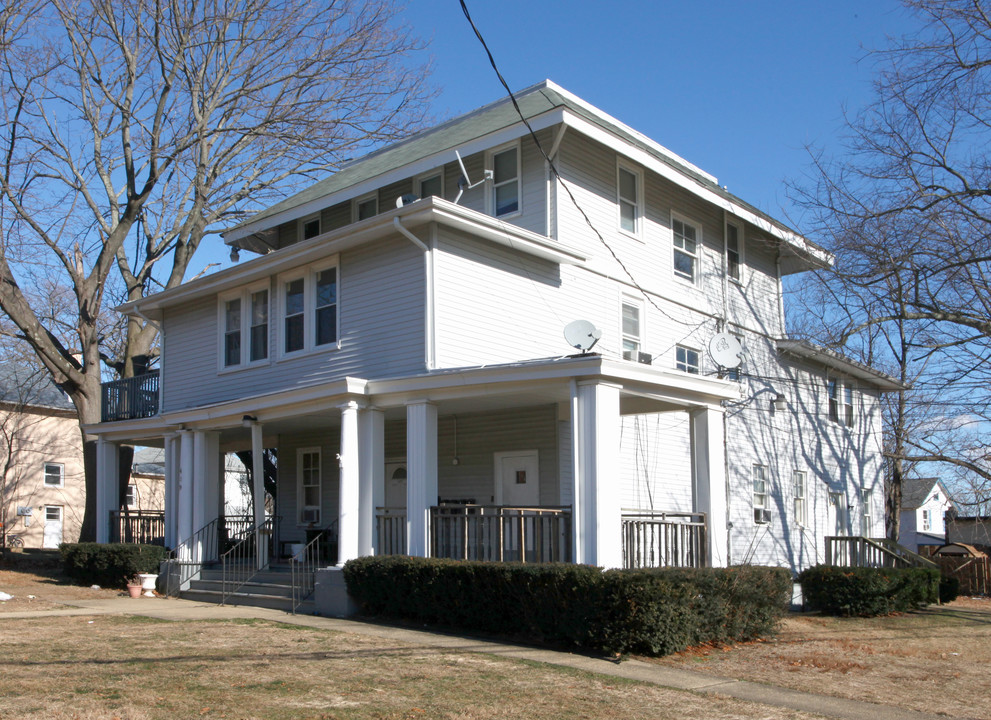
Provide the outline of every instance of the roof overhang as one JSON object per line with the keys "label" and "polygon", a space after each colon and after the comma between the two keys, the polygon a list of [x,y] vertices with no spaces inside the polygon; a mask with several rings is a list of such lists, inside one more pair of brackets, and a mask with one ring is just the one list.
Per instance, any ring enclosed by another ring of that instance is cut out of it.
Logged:
{"label": "roof overhang", "polygon": [[864,381],[873,385],[883,392],[890,392],[904,390],[908,387],[896,379],[869,366],[845,357],[838,353],[802,340],[796,340],[778,339],[776,343],[778,350],[825,366],[834,369],[843,374]]}

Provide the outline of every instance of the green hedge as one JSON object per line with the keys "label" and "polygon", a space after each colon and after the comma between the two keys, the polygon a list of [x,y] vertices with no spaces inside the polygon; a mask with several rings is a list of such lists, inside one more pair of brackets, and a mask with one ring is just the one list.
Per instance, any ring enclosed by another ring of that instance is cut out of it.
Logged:
{"label": "green hedge", "polygon": [[159,573],[159,563],[167,556],[165,548],[155,545],[134,544],[64,543],[59,546],[64,574],[79,584],[86,585],[96,584],[106,587],[124,587],[129,579],[138,573]]}
{"label": "green hedge", "polygon": [[868,617],[909,610],[938,601],[940,575],[938,570],[923,568],[867,568],[818,565],[804,571],[799,575],[805,607],[831,615]]}
{"label": "green hedge", "polygon": [[603,570],[584,565],[488,563],[387,556],[362,558],[348,562],[343,569],[349,592],[366,614],[466,630],[498,634],[537,643],[568,646],[609,653],[669,654],[700,643],[720,644],[755,638],[773,631],[790,602],[792,581],[788,570],[753,567],[718,569]]}

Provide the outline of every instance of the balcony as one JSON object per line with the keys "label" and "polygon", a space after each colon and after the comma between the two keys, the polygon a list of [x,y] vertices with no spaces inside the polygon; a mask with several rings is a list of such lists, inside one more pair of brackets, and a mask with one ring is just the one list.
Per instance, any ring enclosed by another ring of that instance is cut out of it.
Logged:
{"label": "balcony", "polygon": [[101,387],[101,422],[108,422],[153,417],[159,413],[159,371],[155,370],[135,377],[103,383]]}

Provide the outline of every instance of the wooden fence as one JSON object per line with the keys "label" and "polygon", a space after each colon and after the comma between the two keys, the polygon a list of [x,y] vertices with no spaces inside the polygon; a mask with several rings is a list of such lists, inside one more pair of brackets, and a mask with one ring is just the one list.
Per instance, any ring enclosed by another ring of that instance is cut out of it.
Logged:
{"label": "wooden fence", "polygon": [[931,560],[938,564],[942,573],[960,579],[960,595],[991,595],[991,557],[975,557],[933,556]]}

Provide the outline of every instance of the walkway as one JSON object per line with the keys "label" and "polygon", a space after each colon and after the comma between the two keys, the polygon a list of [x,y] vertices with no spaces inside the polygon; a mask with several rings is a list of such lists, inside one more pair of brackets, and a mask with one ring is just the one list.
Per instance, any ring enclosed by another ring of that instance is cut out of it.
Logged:
{"label": "walkway", "polygon": [[734,698],[846,720],[947,720],[948,716],[924,713],[865,702],[812,694],[751,682],[719,677],[633,660],[618,662],[578,654],[514,645],[491,641],[349,620],[290,614],[281,611],[243,606],[220,606],[184,600],[158,598],[150,599],[113,598],[109,599],[68,601],[68,609],[3,613],[2,618],[15,618],[107,614],[133,615],[173,621],[252,618],[369,636],[438,649],[483,653],[565,667],[653,684],[668,688]]}

